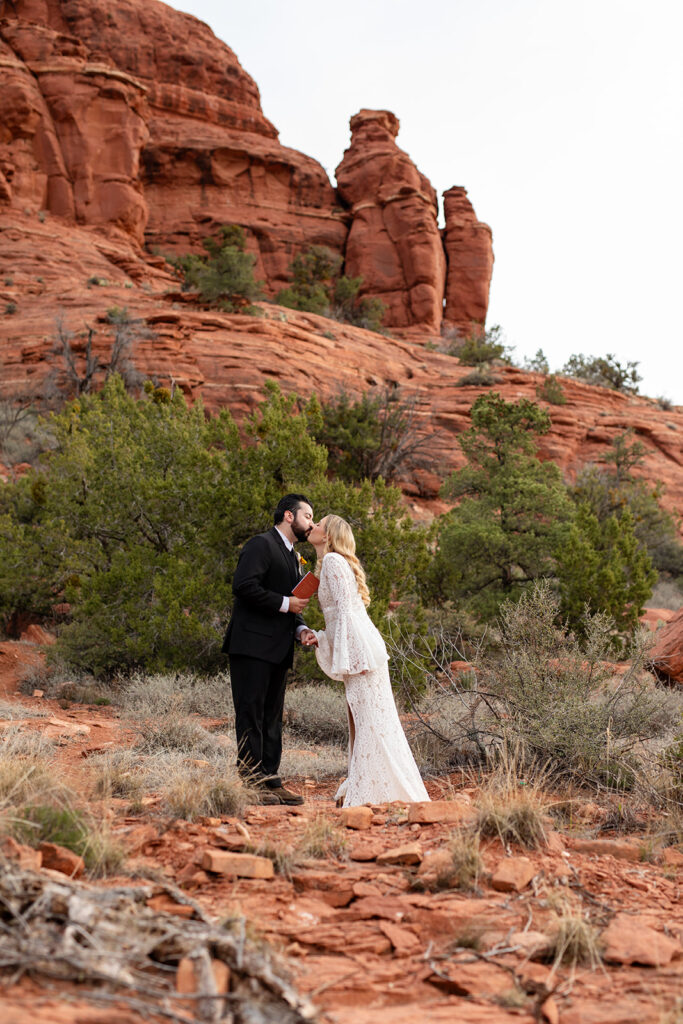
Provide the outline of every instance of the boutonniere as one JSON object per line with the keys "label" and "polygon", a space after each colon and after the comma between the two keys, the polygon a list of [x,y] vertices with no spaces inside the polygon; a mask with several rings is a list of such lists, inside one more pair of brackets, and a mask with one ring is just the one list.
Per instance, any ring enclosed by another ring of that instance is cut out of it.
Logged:
{"label": "boutonniere", "polygon": [[304,567],[308,565],[308,561],[300,555],[297,553],[298,560],[301,567]]}

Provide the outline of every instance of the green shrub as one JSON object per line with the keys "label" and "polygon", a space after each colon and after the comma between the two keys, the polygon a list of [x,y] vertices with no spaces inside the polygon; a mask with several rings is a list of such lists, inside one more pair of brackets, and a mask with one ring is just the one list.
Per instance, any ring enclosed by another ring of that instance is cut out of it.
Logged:
{"label": "green shrub", "polygon": [[379,299],[359,296],[363,277],[351,278],[340,274],[343,258],[324,246],[314,245],[304,252],[296,255],[290,266],[292,284],[278,293],[276,300],[280,305],[333,318],[375,331],[380,330],[385,309],[384,305]]}
{"label": "green shrub", "polygon": [[620,515],[612,515],[600,522],[585,504],[580,503],[562,550],[558,556],[558,571],[563,614],[575,629],[580,630],[586,609],[605,612],[614,620],[617,634],[623,638],[636,628],[657,577],[647,551],[640,546],[634,531],[634,520],[629,508],[624,508]]}
{"label": "green shrub", "polygon": [[542,383],[536,387],[536,393],[538,398],[551,404],[558,405],[564,405],[567,401],[564,389],[555,374],[548,374]]}
{"label": "green shrub", "polygon": [[642,378],[637,372],[638,362],[628,361],[625,365],[619,362],[614,355],[609,353],[604,357],[585,356],[581,354],[571,355],[561,371],[564,375],[591,385],[600,386],[627,393],[638,393],[638,384]]}
{"label": "green shrub", "polygon": [[328,467],[339,478],[354,484],[365,479],[376,480],[379,476],[390,482],[399,472],[417,464],[429,441],[429,435],[418,424],[416,413],[416,401],[414,396],[404,398],[398,389],[386,388],[382,391],[365,392],[356,400],[342,390],[336,398],[321,404],[322,424],[314,430],[314,438],[328,450]]}
{"label": "green shrub", "polygon": [[633,474],[633,470],[641,466],[644,460],[645,448],[640,441],[633,441],[633,431],[625,431],[614,438],[610,447],[603,457],[604,466],[588,466],[579,471],[571,494],[577,505],[586,507],[602,526],[612,517],[620,518],[628,511],[632,520],[632,529],[640,548],[646,551],[652,564],[657,571],[671,577],[683,577],[683,550],[678,531],[678,520],[660,506],[663,488],[660,483],[653,484]]}
{"label": "green shrub", "polygon": [[246,235],[244,229],[237,225],[221,225],[217,239],[207,238],[202,243],[208,255],[192,254],[169,259],[170,263],[184,274],[184,290],[197,290],[204,301],[216,305],[227,311],[239,310],[244,304],[239,300],[247,300],[246,304],[262,295],[263,283],[254,279],[253,269],[256,261],[254,256],[246,251]]}
{"label": "green shrub", "polygon": [[510,363],[511,349],[504,344],[501,325],[495,325],[485,332],[475,330],[469,335],[463,338],[456,338],[448,350],[449,354],[457,357],[461,365],[478,366],[495,361]]}
{"label": "green shrub", "polygon": [[483,365],[456,381],[456,387],[490,387],[494,385],[498,379],[487,366]]}
{"label": "green shrub", "polygon": [[597,488],[585,494],[577,487],[569,491],[556,464],[537,459],[535,438],[548,432],[551,420],[546,410],[526,399],[510,404],[495,392],[478,397],[471,409],[472,426],[457,439],[469,463],[443,483],[442,495],[458,504],[438,522],[438,548],[424,580],[424,595],[431,601],[456,600],[484,619],[491,619],[502,600],[518,597],[537,579],[556,579],[563,597],[562,612],[578,629],[587,605],[592,612],[603,611],[616,620],[619,634],[626,635],[635,628],[656,577],[648,554],[637,536],[635,519],[623,501],[613,514],[597,518],[588,504]]}
{"label": "green shrub", "polygon": [[541,581],[515,604],[507,603],[500,612],[500,651],[483,674],[482,686],[498,695],[502,703],[495,713],[495,731],[507,737],[509,747],[521,746],[526,756],[550,767],[553,772],[583,782],[620,788],[634,776],[643,742],[665,736],[675,722],[675,710],[670,696],[657,690],[642,671],[647,657],[646,638],[638,634],[627,653],[631,662],[627,672],[615,684],[610,664],[615,626],[603,613],[590,616],[583,627],[583,639],[558,623],[559,598],[547,581]]}

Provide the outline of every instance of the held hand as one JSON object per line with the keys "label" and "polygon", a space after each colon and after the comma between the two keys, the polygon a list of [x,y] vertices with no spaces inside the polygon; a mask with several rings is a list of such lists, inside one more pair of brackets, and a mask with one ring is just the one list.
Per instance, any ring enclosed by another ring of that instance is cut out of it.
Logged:
{"label": "held hand", "polygon": [[313,631],[309,630],[303,630],[300,635],[299,639],[303,647],[313,647],[318,646],[318,641]]}
{"label": "held hand", "polygon": [[309,601],[309,598],[300,598],[292,594],[289,598],[289,611],[296,614],[299,614],[304,611]]}

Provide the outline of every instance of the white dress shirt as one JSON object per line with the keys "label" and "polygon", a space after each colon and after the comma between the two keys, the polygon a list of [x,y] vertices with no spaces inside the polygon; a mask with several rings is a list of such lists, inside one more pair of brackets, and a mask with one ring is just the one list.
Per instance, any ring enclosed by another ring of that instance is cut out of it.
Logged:
{"label": "white dress shirt", "polygon": [[[294,549],[292,542],[287,538],[277,526],[274,527],[276,529],[283,541],[288,551],[293,551]],[[288,613],[289,609],[289,596],[284,594],[279,612]],[[298,638],[303,630],[308,628],[303,625],[298,625],[296,632],[296,637]]]}

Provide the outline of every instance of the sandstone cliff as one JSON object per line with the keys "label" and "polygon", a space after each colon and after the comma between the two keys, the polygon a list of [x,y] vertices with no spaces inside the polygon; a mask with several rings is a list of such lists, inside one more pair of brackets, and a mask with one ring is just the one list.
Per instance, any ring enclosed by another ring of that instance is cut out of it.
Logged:
{"label": "sandstone cliff", "polygon": [[[447,286],[450,322],[465,331],[485,320],[492,261],[490,231],[454,233],[447,223],[445,251],[436,222],[437,200],[432,186],[395,142],[399,121],[388,111],[362,111],[351,119],[352,142],[339,168],[339,188],[335,191],[318,161],[279,144],[276,130],[263,115],[258,90],[229,47],[217,40],[207,26],[154,0],[122,0],[115,7],[103,0],[20,0],[4,8],[0,27],[0,202],[11,209],[48,212],[73,223],[121,231],[135,244],[177,253],[199,248],[202,239],[227,222],[246,227],[249,247],[256,257],[256,271],[272,296],[286,284],[292,255],[316,243],[345,256],[347,274],[364,277],[363,294],[380,297],[387,306],[385,326],[439,329]],[[484,267],[474,283],[461,269],[478,262]]]}

